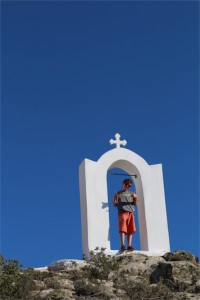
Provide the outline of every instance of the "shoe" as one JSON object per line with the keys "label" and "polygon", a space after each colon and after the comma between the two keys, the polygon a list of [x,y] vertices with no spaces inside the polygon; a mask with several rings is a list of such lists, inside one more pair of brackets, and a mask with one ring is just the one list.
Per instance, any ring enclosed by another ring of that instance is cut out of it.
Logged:
{"label": "shoe", "polygon": [[128,246],[127,249],[127,251],[134,251],[136,249],[131,246]]}
{"label": "shoe", "polygon": [[125,246],[122,246],[120,250],[120,251],[122,254],[125,250],[126,252],[126,250]]}

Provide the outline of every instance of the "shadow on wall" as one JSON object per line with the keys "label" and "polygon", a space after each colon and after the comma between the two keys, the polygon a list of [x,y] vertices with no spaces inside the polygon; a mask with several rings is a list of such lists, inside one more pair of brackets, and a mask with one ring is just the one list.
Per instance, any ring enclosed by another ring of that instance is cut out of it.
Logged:
{"label": "shadow on wall", "polygon": [[106,209],[107,208],[108,210],[109,205],[108,207],[108,203],[104,202],[102,202],[102,209]]}

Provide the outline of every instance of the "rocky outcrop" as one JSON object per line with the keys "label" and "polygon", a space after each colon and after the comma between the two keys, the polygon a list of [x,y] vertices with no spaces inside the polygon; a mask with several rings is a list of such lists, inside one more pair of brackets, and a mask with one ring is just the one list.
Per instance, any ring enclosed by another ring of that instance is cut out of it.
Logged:
{"label": "rocky outcrop", "polygon": [[152,299],[185,300],[189,299],[194,300],[200,299],[200,266],[197,258],[189,252],[180,250],[168,253],[161,257],[153,257],[138,253],[131,252],[131,254],[113,257],[107,257],[102,251],[98,254],[94,255],[92,259],[87,261],[69,260],[62,260],[51,263],[48,267],[48,271],[43,271],[43,279],[35,281],[35,289],[32,293],[33,299],[55,300],[90,299],[125,300],[123,299],[139,300]]}
{"label": "rocky outcrop", "polygon": [[7,261],[2,265],[0,283],[0,300],[80,300],[93,299],[98,300],[102,299],[109,300],[185,300],[200,300],[200,266],[197,258],[192,253],[185,251],[176,251],[157,257],[134,252],[116,256],[106,256],[102,248],[97,254],[91,253],[91,258],[86,260],[62,260],[51,263],[47,268],[31,269],[22,270],[16,267],[16,262],[10,263]]}
{"label": "rocky outcrop", "polygon": [[193,254],[189,252],[178,250],[179,251],[170,252],[166,253],[163,257],[166,261],[185,261],[196,262],[197,259],[195,255],[194,257]]}
{"label": "rocky outcrop", "polygon": [[61,271],[66,270],[78,269],[84,266],[85,265],[85,261],[83,260],[64,260],[64,259],[52,263],[48,266],[48,270],[51,271]]}

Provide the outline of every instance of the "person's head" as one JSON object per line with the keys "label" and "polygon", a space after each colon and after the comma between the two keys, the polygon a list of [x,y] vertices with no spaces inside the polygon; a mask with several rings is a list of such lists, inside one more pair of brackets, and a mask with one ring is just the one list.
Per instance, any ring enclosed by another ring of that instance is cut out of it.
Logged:
{"label": "person's head", "polygon": [[124,190],[128,190],[132,185],[132,183],[133,183],[131,179],[127,178],[125,179],[124,180],[122,186]]}

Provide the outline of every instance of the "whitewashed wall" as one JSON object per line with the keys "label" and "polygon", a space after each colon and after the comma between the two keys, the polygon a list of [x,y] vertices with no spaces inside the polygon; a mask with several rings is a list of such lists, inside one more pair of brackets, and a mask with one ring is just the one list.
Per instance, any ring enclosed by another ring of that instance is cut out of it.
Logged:
{"label": "whitewashed wall", "polygon": [[162,164],[148,165],[144,159],[130,150],[118,147],[105,153],[97,162],[92,161],[88,159],[84,159],[80,166],[79,171],[80,198],[81,206],[82,236],[83,253],[88,256],[90,251],[98,247],[103,247],[107,249],[107,253],[117,253],[117,250],[110,252],[109,221],[109,208],[108,203],[107,180],[107,171],[112,168],[120,168],[130,174],[136,174],[137,178],[132,178],[136,187],[138,198],[138,213],[141,251],[147,253],[147,255],[161,255],[166,252],[170,251],[168,228],[166,210],[164,189],[162,168]]}

